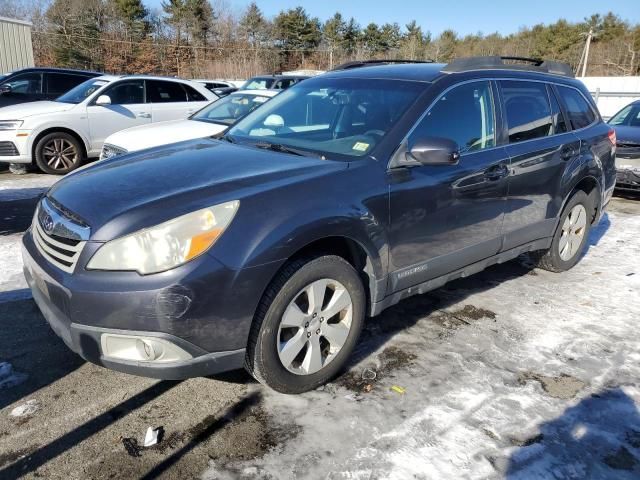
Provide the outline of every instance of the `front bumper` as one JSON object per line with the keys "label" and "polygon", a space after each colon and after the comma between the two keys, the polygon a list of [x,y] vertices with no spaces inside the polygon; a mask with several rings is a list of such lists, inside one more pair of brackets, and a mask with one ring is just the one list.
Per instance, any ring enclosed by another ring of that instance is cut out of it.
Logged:
{"label": "front bumper", "polygon": [[[31,155],[29,151],[28,142],[29,136],[27,136],[23,135],[28,132],[19,130],[7,130],[5,131],[0,131],[0,162],[19,163],[32,163]],[[18,136],[19,134],[23,134],[22,136]]]}
{"label": "front bumper", "polygon": [[[161,379],[179,379],[208,375],[243,367],[246,343],[254,313],[261,295],[261,281],[268,282],[268,272],[273,268],[259,267],[238,271],[230,270],[208,254],[172,271],[145,277],[132,272],[89,272],[80,267],[86,263],[86,257],[71,275],[50,264],[35,247],[29,230],[23,238],[23,252],[24,274],[38,306],[56,334],[75,352],[88,361],[122,372]],[[105,334],[138,335],[160,339],[175,345],[190,355],[190,359],[171,362],[131,361],[104,355],[101,339]]]}

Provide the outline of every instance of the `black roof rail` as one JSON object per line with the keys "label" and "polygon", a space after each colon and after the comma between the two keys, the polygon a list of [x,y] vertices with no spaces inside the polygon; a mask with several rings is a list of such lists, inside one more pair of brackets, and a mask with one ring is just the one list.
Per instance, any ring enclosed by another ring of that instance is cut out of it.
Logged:
{"label": "black roof rail", "polygon": [[395,64],[414,64],[433,63],[433,60],[415,60],[393,59],[381,59],[377,60],[360,60],[347,62],[339,65],[333,68],[332,71],[344,70],[363,67],[370,66],[380,65]]}
{"label": "black roof rail", "polygon": [[[475,57],[465,57],[454,59],[441,70],[444,72],[452,73],[483,69],[509,69],[533,71],[571,77],[575,77],[573,70],[569,64],[556,61],[514,56],[477,56]],[[519,63],[506,63],[505,60],[508,62],[521,62]]]}

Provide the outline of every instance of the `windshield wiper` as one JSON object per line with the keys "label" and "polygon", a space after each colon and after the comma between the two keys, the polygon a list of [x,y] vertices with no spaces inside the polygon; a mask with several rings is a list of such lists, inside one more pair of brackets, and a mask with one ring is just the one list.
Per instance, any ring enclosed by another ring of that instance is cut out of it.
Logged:
{"label": "windshield wiper", "polygon": [[306,150],[298,149],[281,144],[266,142],[257,142],[253,145],[258,148],[270,150],[285,153],[301,156],[311,156],[323,159],[326,159],[323,155],[312,152]]}

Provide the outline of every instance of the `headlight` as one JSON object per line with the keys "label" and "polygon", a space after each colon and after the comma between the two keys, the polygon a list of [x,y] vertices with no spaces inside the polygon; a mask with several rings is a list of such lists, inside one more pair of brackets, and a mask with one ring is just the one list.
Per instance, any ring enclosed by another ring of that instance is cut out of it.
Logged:
{"label": "headlight", "polygon": [[0,120],[0,131],[7,130],[16,130],[21,127],[24,122],[21,120]]}
{"label": "headlight", "polygon": [[87,265],[88,269],[99,270],[136,271],[142,274],[156,273],[172,269],[189,261],[207,251],[222,234],[231,222],[241,202],[236,200],[200,210],[181,216],[163,223],[108,242],[98,249]]}

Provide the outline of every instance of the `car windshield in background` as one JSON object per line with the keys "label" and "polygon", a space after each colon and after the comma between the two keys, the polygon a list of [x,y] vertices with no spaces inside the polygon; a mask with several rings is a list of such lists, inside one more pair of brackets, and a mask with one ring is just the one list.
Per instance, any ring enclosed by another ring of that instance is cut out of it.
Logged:
{"label": "car windshield in background", "polygon": [[611,118],[608,123],[615,126],[620,125],[640,127],[640,104],[632,104],[627,106],[620,111]]}
{"label": "car windshield in background", "polygon": [[227,126],[233,124],[270,99],[270,97],[256,94],[232,94],[209,105],[194,114],[190,119],[199,121],[222,124]]}
{"label": "car windshield in background", "polygon": [[90,79],[80,84],[63,95],[57,98],[56,101],[66,103],[79,104],[99,89],[108,84],[108,81],[102,80]]}
{"label": "car windshield in background", "polygon": [[270,89],[275,80],[273,77],[255,77],[248,80],[240,89],[247,90],[266,89]]}
{"label": "car windshield in background", "polygon": [[386,135],[426,87],[424,83],[381,80],[368,80],[364,82],[352,79],[319,79],[301,83],[281,93],[265,105],[238,122],[228,133],[229,140],[260,146],[268,145],[283,151],[287,147],[335,158],[346,157],[359,157],[369,154]]}

